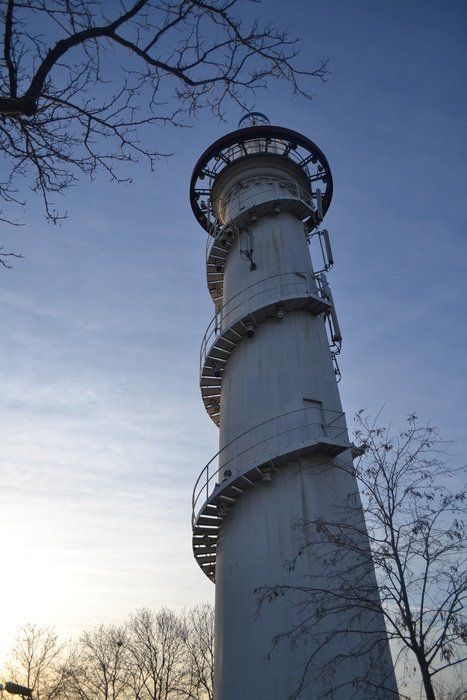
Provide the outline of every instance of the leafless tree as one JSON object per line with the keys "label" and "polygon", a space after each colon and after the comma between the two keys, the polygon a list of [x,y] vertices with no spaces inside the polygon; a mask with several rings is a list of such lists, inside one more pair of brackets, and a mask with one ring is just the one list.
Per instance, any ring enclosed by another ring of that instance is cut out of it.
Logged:
{"label": "leafless tree", "polygon": [[242,8],[254,0],[79,0],[2,0],[3,37],[0,64],[0,136],[1,164],[0,195],[6,205],[22,203],[20,181],[24,177],[42,197],[48,219],[56,222],[60,216],[51,198],[73,184],[80,172],[92,177],[101,168],[115,181],[127,179],[118,166],[144,157],[152,167],[161,152],[154,145],[154,125],[182,125],[186,117],[206,108],[221,116],[227,100],[245,107],[257,91],[276,78],[287,80],[295,94],[310,96],[309,78],[325,79],[326,61],[313,70],[299,70],[295,65],[298,48],[296,39],[268,24],[241,21]]}
{"label": "leafless tree", "polygon": [[3,671],[3,675],[13,681],[33,689],[34,700],[213,700],[213,631],[214,613],[212,605],[204,604],[179,614],[164,608],[156,612],[144,609],[138,611],[122,626],[106,625],[83,633],[77,643],[62,644],[52,630],[31,625],[22,628],[10,655],[10,660]]}
{"label": "leafless tree", "polygon": [[70,656],[66,646],[59,641],[57,636],[53,630],[35,625],[27,625],[19,630],[16,642],[10,655],[10,660],[6,667],[6,675],[14,682],[32,689],[35,700],[60,700],[65,697],[64,693],[67,682],[70,663]]}
{"label": "leafless tree", "polygon": [[186,631],[185,642],[185,650],[189,670],[187,676],[183,696],[190,700],[213,700],[214,650],[214,608],[208,603],[190,609],[185,616],[185,627]]}
{"label": "leafless tree", "polygon": [[[348,634],[348,629],[335,630],[335,621],[346,610],[354,610],[357,617],[363,612],[377,614],[381,604],[386,628],[381,630],[381,641],[388,635],[394,646],[403,677],[419,672],[427,700],[436,700],[436,678],[466,661],[467,623],[464,609],[467,587],[463,514],[465,510],[466,490],[459,485],[464,471],[450,467],[446,443],[441,440],[437,429],[420,423],[415,415],[408,416],[406,428],[396,435],[389,427],[379,427],[361,411],[357,416],[356,440],[362,444],[352,472],[359,482],[367,528],[359,527],[356,512],[361,506],[352,499],[342,508],[339,522],[330,522],[320,519],[297,523],[303,537],[302,545],[292,566],[307,552],[321,556],[324,546],[328,563],[334,572],[341,572],[337,584],[325,587],[320,577],[310,577],[298,586],[276,586],[257,590],[260,606],[282,595],[291,595],[306,613],[301,624],[277,637],[272,644],[295,640],[304,635],[313,635],[316,626],[323,618],[329,620],[333,634]],[[375,598],[360,572],[373,565],[376,571],[381,602]],[[294,697],[299,697],[301,690],[310,679],[307,675],[314,666],[310,658],[310,665],[304,672]],[[365,545],[367,530],[371,549]]]}
{"label": "leafless tree", "polygon": [[101,625],[94,630],[83,634],[79,640],[73,664],[69,668],[67,691],[67,697],[71,700],[124,700],[127,696],[127,684],[125,676],[126,670],[127,640],[124,627]]}
{"label": "leafless tree", "polygon": [[127,640],[128,653],[126,671],[127,682],[132,692],[131,696],[137,700],[179,700],[183,695],[188,669],[185,643],[186,635],[186,627],[183,620],[172,611],[163,609],[155,613],[147,609],[143,609],[133,614],[127,626]]}

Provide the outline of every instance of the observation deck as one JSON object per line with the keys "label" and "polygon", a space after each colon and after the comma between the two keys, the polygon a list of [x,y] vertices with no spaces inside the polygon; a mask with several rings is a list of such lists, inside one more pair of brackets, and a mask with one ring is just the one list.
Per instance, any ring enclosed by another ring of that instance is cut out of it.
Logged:
{"label": "observation deck", "polygon": [[[308,190],[312,201],[317,202],[321,195],[322,216],[324,216],[331,202],[333,189],[332,175],[327,159],[316,144],[301,134],[292,130],[267,124],[237,130],[219,139],[205,151],[195,166],[190,185],[190,199],[192,208],[196,218],[200,224],[212,237],[216,238],[220,229],[225,223],[225,205],[219,197],[216,187],[227,168],[238,167],[245,171],[252,160],[258,161],[258,156],[272,160],[276,165],[287,164],[305,184],[304,190]],[[316,226],[316,221],[311,217],[310,226]]]}

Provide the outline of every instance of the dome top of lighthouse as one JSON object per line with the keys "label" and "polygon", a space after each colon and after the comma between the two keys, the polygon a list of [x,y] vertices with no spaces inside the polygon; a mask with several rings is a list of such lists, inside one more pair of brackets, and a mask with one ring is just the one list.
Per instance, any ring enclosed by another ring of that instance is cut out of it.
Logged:
{"label": "dome top of lighthouse", "polygon": [[239,121],[238,125],[238,129],[243,128],[257,126],[270,125],[270,122],[267,116],[260,112],[249,112],[244,115]]}
{"label": "dome top of lighthouse", "polygon": [[195,166],[191,180],[190,189],[191,205],[196,218],[204,229],[214,235],[212,222],[208,216],[214,187],[220,175],[225,173],[233,165],[241,164],[242,159],[246,163],[259,156],[273,160],[277,163],[287,163],[289,168],[294,168],[300,172],[300,179],[305,181],[312,196],[316,197],[316,190],[320,190],[322,198],[322,211],[323,217],[331,202],[333,187],[332,175],[329,164],[324,154],[314,142],[298,132],[282,127],[271,125],[264,114],[257,112],[251,112],[243,116],[239,123],[240,128],[222,137],[212,144],[202,155]]}

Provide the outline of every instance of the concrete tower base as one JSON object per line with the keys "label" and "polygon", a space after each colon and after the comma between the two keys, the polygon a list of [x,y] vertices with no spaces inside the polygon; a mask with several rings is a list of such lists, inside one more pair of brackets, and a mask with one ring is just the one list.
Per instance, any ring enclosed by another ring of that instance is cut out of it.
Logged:
{"label": "concrete tower base", "polygon": [[[286,700],[303,685],[303,699],[312,700],[326,697],[335,700],[384,700],[396,697],[394,675],[381,613],[370,610],[346,610],[345,601],[335,595],[342,585],[343,596],[354,578],[357,589],[362,590],[363,560],[341,561],[342,552],[324,544],[319,557],[316,547],[304,550],[302,556],[296,557],[303,546],[304,533],[301,524],[321,519],[326,522],[339,521],[358,496],[355,492],[355,483],[345,468],[351,458],[348,452],[330,462],[316,457],[300,457],[274,472],[271,483],[259,483],[241,498],[224,521],[218,543],[216,577],[216,700]],[[258,602],[261,588],[278,586],[279,595],[263,602],[259,611]],[[375,590],[373,571],[366,566],[366,588]],[[322,593],[312,593],[309,588],[320,588]],[[324,558],[328,564],[323,576]]]}

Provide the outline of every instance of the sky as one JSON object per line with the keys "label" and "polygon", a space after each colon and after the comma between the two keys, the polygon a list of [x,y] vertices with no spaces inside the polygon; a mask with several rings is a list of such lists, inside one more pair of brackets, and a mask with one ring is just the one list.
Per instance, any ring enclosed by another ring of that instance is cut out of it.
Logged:
{"label": "sky", "polygon": [[[69,216],[59,227],[47,224],[33,195],[29,195],[24,228],[2,230],[1,244],[24,254],[11,271],[0,271],[2,327],[0,405],[2,490],[0,496],[2,582],[1,613],[3,655],[10,645],[17,627],[28,622],[54,626],[62,637],[71,637],[96,624],[119,622],[139,607],[179,609],[213,599],[214,587],[199,570],[191,554],[191,492],[199,472],[217,450],[217,429],[204,411],[198,387],[199,344],[214,311],[206,286],[204,259],[205,235],[191,214],[188,193],[191,171],[198,157],[211,142],[235,128],[242,113],[233,105],[224,124],[207,112],[192,120],[187,130],[154,128],[154,142],[174,155],[161,161],[153,174],[142,164],[132,169],[133,184],[117,186],[100,177],[93,184],[83,180],[60,203]],[[462,1],[316,0],[266,1],[254,8],[256,14],[303,37],[299,62],[308,69],[329,58],[330,73],[326,84],[314,83],[314,100],[291,99],[289,89],[278,82],[256,98],[256,108],[268,115],[271,123],[295,129],[315,141],[328,158],[334,177],[334,198],[325,220],[331,236],[336,267],[328,275],[343,335],[341,397],[349,420],[362,407],[399,427],[412,410],[441,429],[444,438],[455,441],[451,448],[453,464],[466,463],[465,377],[467,373],[465,196],[466,50],[467,5]]]}

